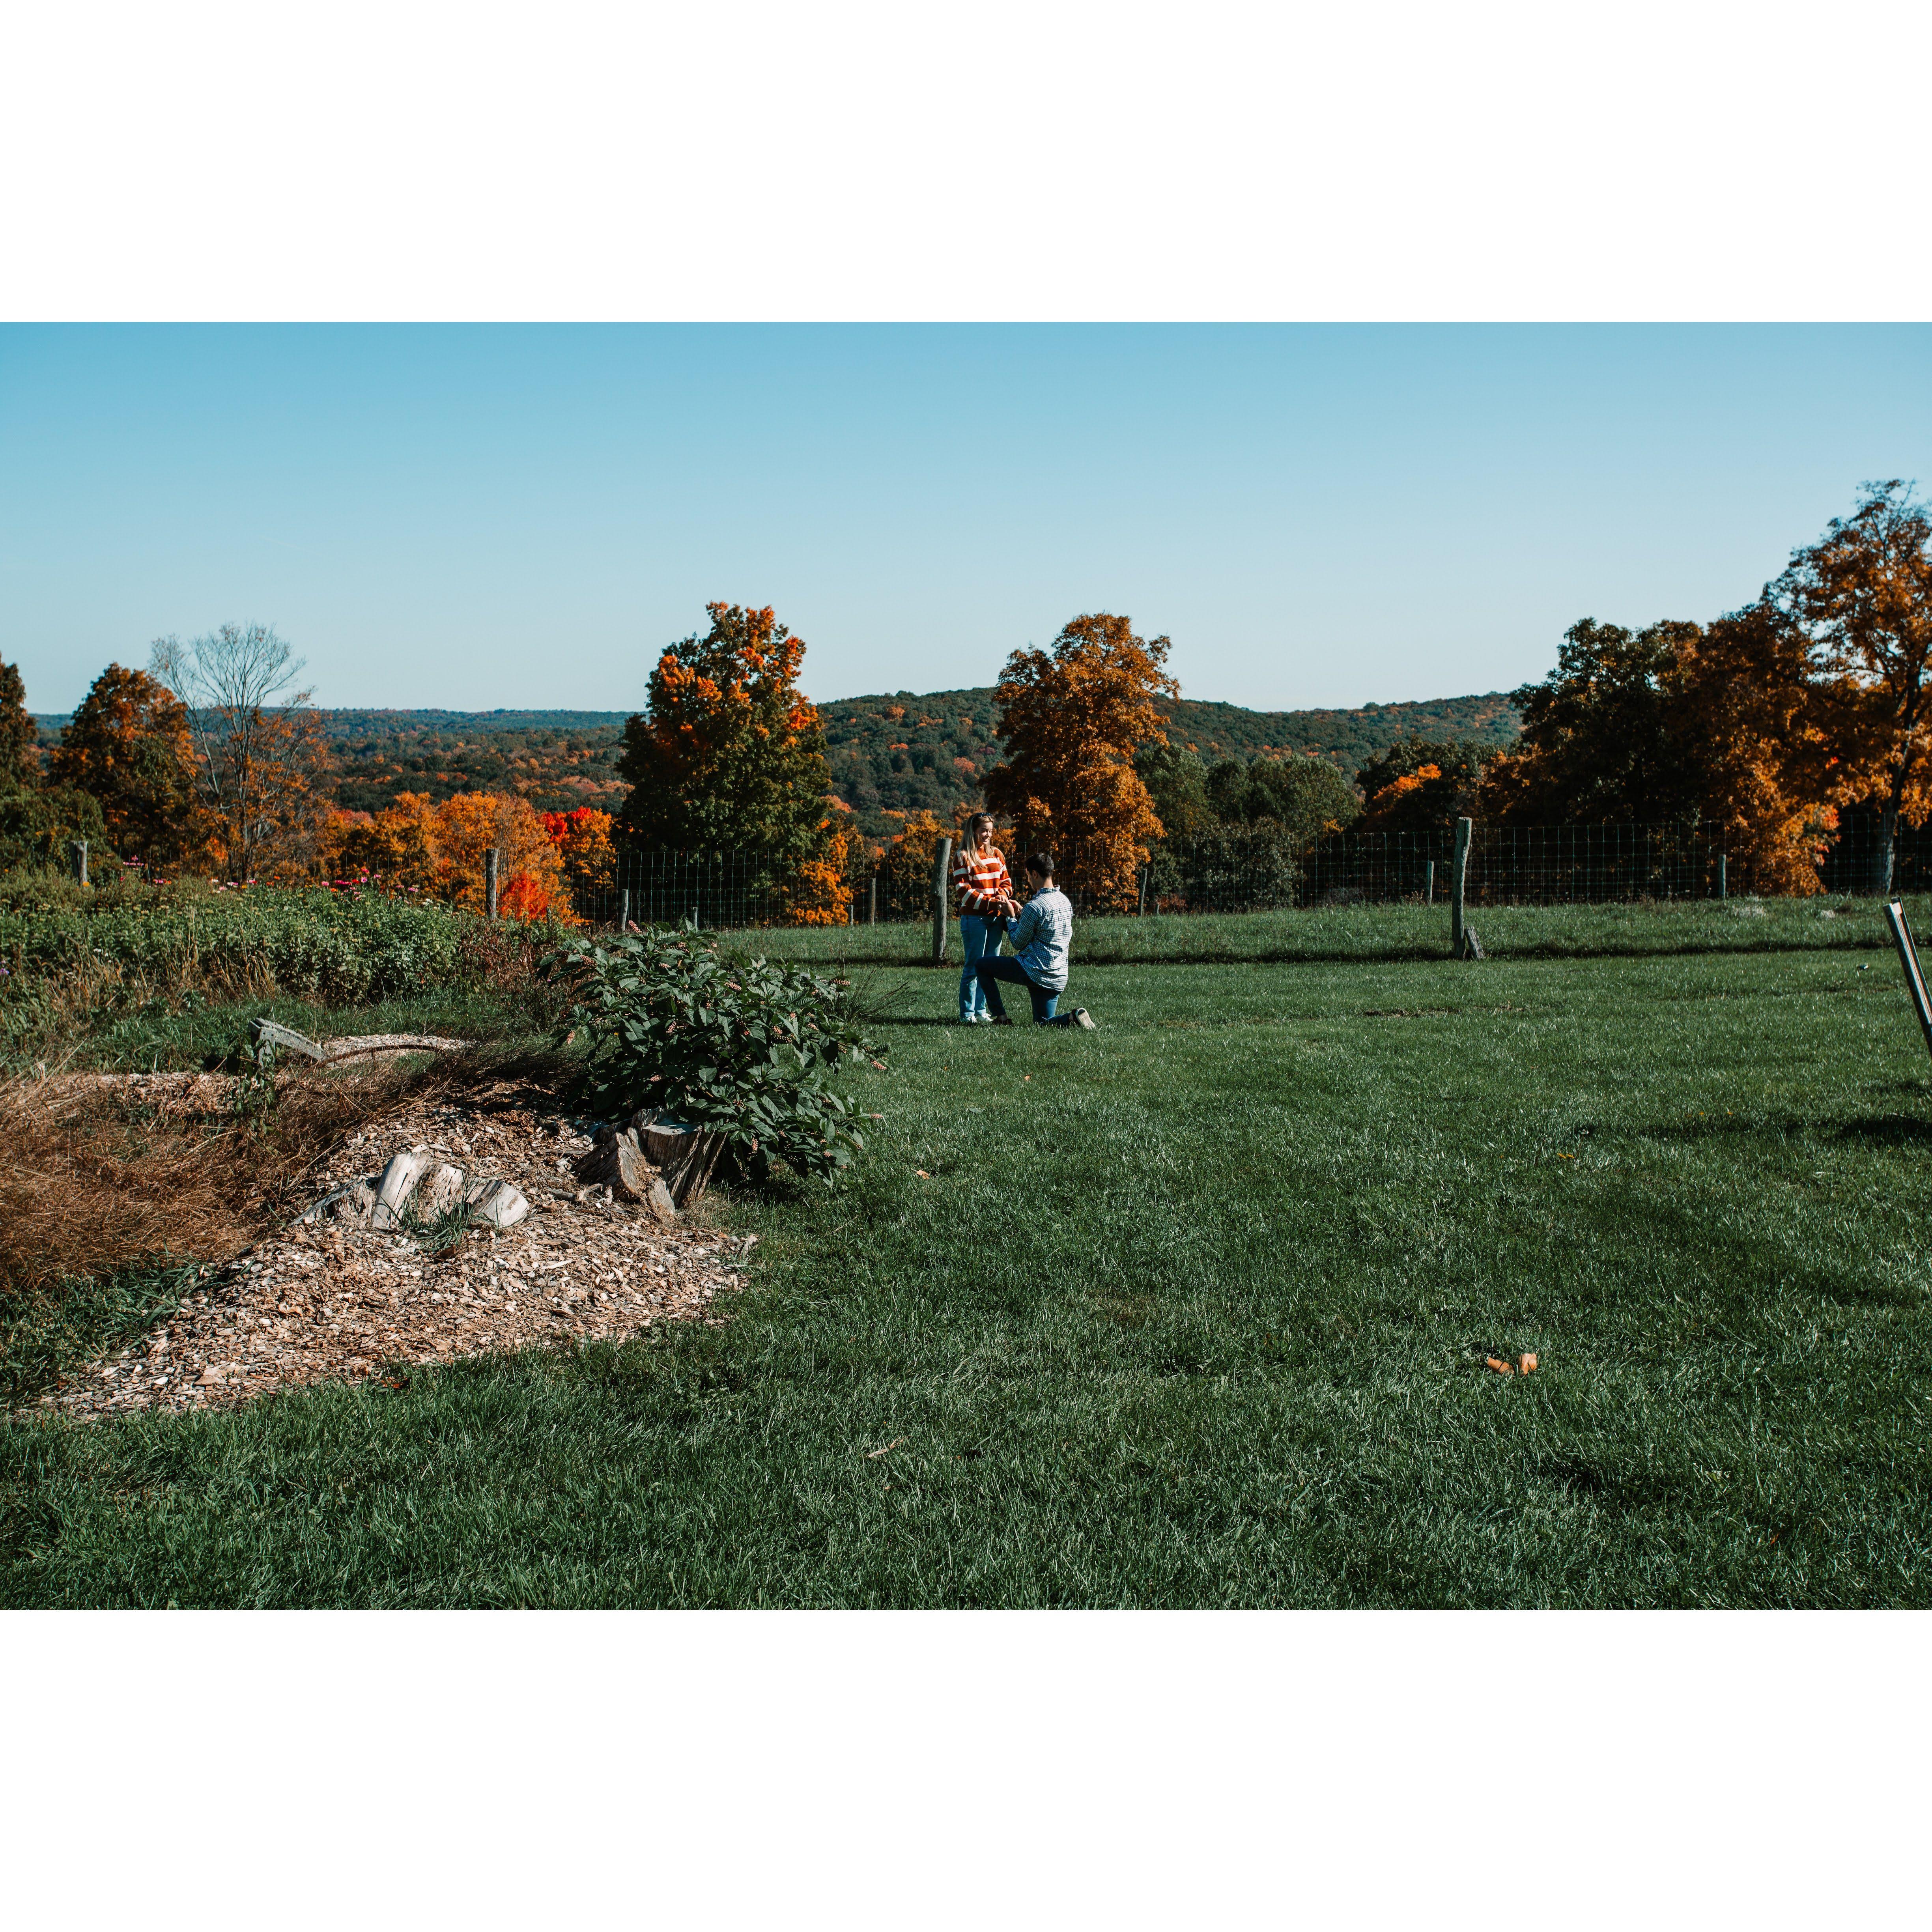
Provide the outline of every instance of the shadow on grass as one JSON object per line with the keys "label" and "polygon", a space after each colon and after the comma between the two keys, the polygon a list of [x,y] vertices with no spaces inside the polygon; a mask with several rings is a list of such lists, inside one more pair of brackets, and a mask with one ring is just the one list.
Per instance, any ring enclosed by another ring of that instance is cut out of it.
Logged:
{"label": "shadow on grass", "polygon": [[1881,1145],[1923,1144],[1932,1142],[1932,1121],[1904,1115],[1885,1114],[1870,1116],[1845,1123],[1838,1130],[1838,1138]]}

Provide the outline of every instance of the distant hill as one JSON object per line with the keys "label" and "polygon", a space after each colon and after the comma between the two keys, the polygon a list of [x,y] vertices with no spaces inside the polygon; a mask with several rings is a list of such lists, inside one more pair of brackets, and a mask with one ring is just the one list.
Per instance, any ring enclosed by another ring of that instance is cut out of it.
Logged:
{"label": "distant hill", "polygon": [[[516,790],[539,809],[617,808],[626,790],[616,772],[626,712],[501,710],[487,712],[344,709],[321,712],[338,768],[337,801],[346,808],[375,812],[404,791],[422,792],[439,801],[460,790]],[[917,694],[907,692],[858,697],[821,704],[835,790],[868,834],[890,830],[889,813],[930,810],[949,820],[956,802],[976,801],[980,775],[1002,755],[990,686]],[[1488,694],[1340,710],[1261,712],[1228,704],[1186,699],[1162,705],[1173,740],[1209,760],[1310,754],[1329,760],[1348,776],[1402,736],[1462,738],[1502,746],[1516,736],[1518,718],[1503,694]],[[36,716],[41,744],[56,745],[64,716]]]}
{"label": "distant hill", "polygon": [[[884,812],[928,809],[946,819],[956,802],[976,799],[979,775],[1001,756],[1004,746],[994,731],[992,689],[983,687],[919,694],[902,691],[821,704],[835,789],[870,832],[885,829]],[[1184,699],[1162,705],[1172,741],[1190,747],[1207,760],[1304,754],[1326,758],[1352,779],[1358,767],[1404,736],[1472,739],[1486,745],[1507,746],[1517,736],[1520,721],[1505,697],[1490,694],[1342,710],[1262,712],[1227,704]]]}

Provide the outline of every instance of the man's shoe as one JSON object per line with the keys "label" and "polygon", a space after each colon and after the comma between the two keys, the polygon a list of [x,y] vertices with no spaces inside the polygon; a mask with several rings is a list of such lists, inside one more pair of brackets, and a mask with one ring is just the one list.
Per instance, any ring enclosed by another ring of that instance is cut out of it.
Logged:
{"label": "man's shoe", "polygon": [[1010,1016],[1004,1015],[993,1016],[991,1020],[991,1024],[996,1027],[1011,1027],[1014,1023]]}
{"label": "man's shoe", "polygon": [[1096,1024],[1085,1007],[1075,1007],[1071,1016],[1072,1023],[1079,1029],[1090,1030],[1096,1030]]}

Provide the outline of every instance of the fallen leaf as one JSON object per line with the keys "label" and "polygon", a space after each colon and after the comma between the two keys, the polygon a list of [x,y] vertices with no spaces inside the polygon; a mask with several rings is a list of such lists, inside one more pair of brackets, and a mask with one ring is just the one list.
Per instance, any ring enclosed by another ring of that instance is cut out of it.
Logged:
{"label": "fallen leaf", "polygon": [[1487,1366],[1493,1370],[1506,1376],[1514,1372],[1511,1365],[1506,1361],[1493,1356],[1489,1356],[1485,1358]]}
{"label": "fallen leaf", "polygon": [[1538,1356],[1533,1352],[1526,1352],[1520,1357],[1519,1364],[1520,1372],[1526,1374],[1534,1371],[1538,1366]]}
{"label": "fallen leaf", "polygon": [[893,1448],[902,1445],[907,1438],[898,1438],[878,1449],[866,1453],[867,1459],[872,1460],[881,1456]]}
{"label": "fallen leaf", "polygon": [[1023,1081],[1030,1082],[1031,1076],[1023,1076]]}
{"label": "fallen leaf", "polygon": [[932,1176],[925,1170],[915,1170],[917,1178],[929,1179]]}

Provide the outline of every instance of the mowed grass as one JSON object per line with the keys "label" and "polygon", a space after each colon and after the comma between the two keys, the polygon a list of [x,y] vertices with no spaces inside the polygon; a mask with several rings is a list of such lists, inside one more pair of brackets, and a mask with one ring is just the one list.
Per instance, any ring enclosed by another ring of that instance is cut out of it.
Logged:
{"label": "mowed grass", "polygon": [[[1932,1328],[1926,1252],[1932,1073],[1892,958],[1839,947],[1637,957],[1082,966],[1072,989],[1102,1030],[952,1029],[950,974],[873,968],[893,1070],[864,1090],[887,1118],[840,1188],[718,1203],[724,1223],[763,1238],[732,1319],[615,1348],[460,1365],[389,1388],[300,1391],[227,1415],[8,1428],[3,1594],[12,1604],[1033,1605],[1905,1604],[1932,1600]],[[1537,1372],[1505,1378],[1484,1361],[1529,1350]]]}

